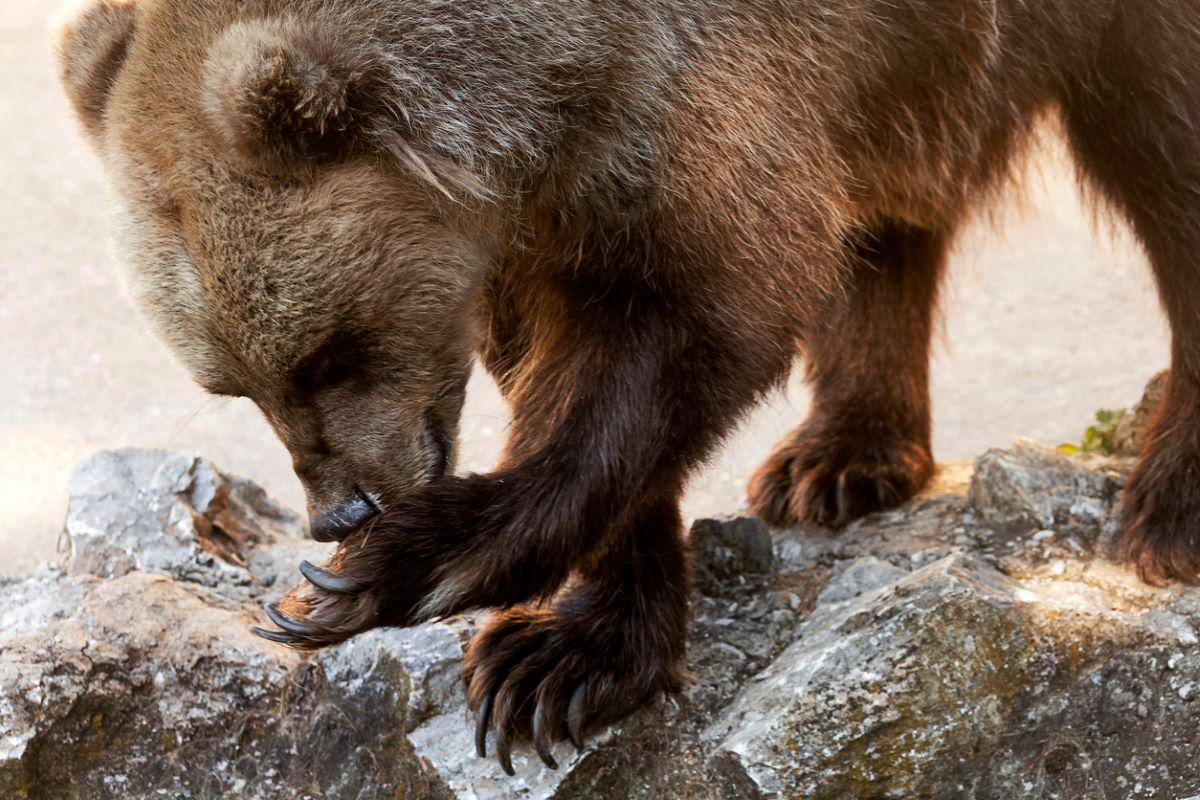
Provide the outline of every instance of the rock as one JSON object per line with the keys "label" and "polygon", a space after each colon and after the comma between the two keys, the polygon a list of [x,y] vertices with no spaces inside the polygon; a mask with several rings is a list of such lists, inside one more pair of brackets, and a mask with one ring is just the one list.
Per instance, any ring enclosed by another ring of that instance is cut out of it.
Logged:
{"label": "rock", "polygon": [[442,798],[573,800],[691,798],[713,800],[787,797],[1146,798],[1200,795],[1200,588],[1145,586],[1112,558],[1122,483],[1130,460],[1063,455],[1025,442],[981,456],[974,469],[945,468],[931,489],[900,509],[870,516],[837,533],[812,529],[771,531],[753,519],[698,520],[691,533],[699,589],[692,598],[688,689],[593,737],[581,753],[557,744],[558,771],[547,770],[525,747],[514,751],[515,778],[505,776],[493,759],[476,758],[458,670],[465,643],[480,622],[476,615],[408,629],[378,629],[311,656],[253,638],[247,628],[262,621],[261,606],[297,580],[296,562],[325,548],[301,538],[302,525],[255,489],[194,457],[132,450],[98,454],[76,471],[67,530],[71,548],[65,562],[22,580],[0,581],[0,798],[250,798]]}
{"label": "rock", "polygon": [[[329,680],[343,687],[353,687],[366,676],[390,669],[398,663],[408,687],[403,727],[409,733],[442,711],[463,701],[459,683],[459,667],[463,653],[462,642],[454,629],[444,624],[432,623],[408,629],[377,629],[365,632],[353,639],[354,647],[335,647],[317,654],[315,660]],[[392,704],[398,699],[393,692],[391,697],[358,697],[350,698],[362,706],[361,714],[371,714],[379,706]]]}
{"label": "rock", "polygon": [[1163,370],[1151,378],[1139,403],[1118,423],[1113,440],[1114,453],[1120,456],[1135,457],[1140,454],[1144,434],[1155,417],[1163,399],[1169,374],[1167,370]]}
{"label": "rock", "polygon": [[[270,500],[260,488],[244,480],[228,478],[207,460],[193,455],[131,449],[99,452],[81,462],[72,473],[65,533],[69,549],[65,571],[71,575],[89,574],[112,579],[136,570],[161,573],[177,579],[200,583],[227,593],[251,584],[254,580],[246,562],[258,545],[287,541],[300,542],[306,528],[299,517]],[[308,549],[321,559],[328,550]]]}
{"label": "rock", "polygon": [[[1146,677],[1129,671],[1127,665],[1179,647],[1178,633],[1146,625],[1139,612],[1112,611],[1105,594],[1091,586],[1055,586],[1053,592],[1011,580],[972,558],[949,557],[877,589],[801,627],[798,640],[748,685],[707,732],[715,747],[731,753],[764,795],[790,797],[1086,797],[1091,784],[1097,796],[1121,796],[1118,778],[1142,783],[1150,797],[1169,796],[1182,775],[1200,776],[1191,762],[1200,745],[1200,730],[1194,722],[1175,728],[1187,714],[1186,699],[1155,696]],[[1161,771],[1143,775],[1120,755],[1148,747],[1144,726],[1131,707],[1115,714],[1129,717],[1105,724],[1106,696],[1129,704],[1146,703],[1146,715],[1171,726],[1171,739],[1152,746]],[[1200,658],[1192,658],[1175,684],[1185,686],[1200,677]],[[1023,786],[1024,775],[1040,776]]]}
{"label": "rock", "polygon": [[700,587],[709,589],[770,574],[775,560],[772,537],[765,523],[755,517],[737,517],[726,520],[707,519],[698,521],[692,526],[689,537],[693,553],[695,580]]}
{"label": "rock", "polygon": [[817,598],[817,606],[824,609],[835,608],[864,594],[892,584],[908,573],[903,570],[873,556],[869,556],[840,563]]}
{"label": "rock", "polygon": [[[375,637],[352,640],[314,663],[248,633],[254,615],[201,586],[133,570],[114,579],[44,574],[0,591],[0,605],[7,608],[51,587],[60,600],[45,602],[0,634],[0,796],[7,798],[179,798],[378,797],[398,791],[403,796],[450,797],[443,783],[416,755],[404,734],[412,685],[401,657]],[[349,663],[361,666],[352,681],[334,665]]]}
{"label": "rock", "polygon": [[190,455],[125,449],[95,454],[74,470],[66,531],[71,546],[64,565],[0,588],[0,797],[43,798],[375,797],[380,796],[451,797],[444,782],[415,752],[406,735],[456,693],[461,641],[451,627],[433,624],[407,630],[375,630],[310,659],[251,635],[249,626],[262,620],[257,601],[278,595],[296,579],[299,558],[323,558],[329,547],[302,539],[300,518],[276,505],[255,485],[223,475],[207,461]]}
{"label": "rock", "polygon": [[990,450],[977,459],[969,493],[970,502],[985,521],[1008,526],[1030,526],[1041,529],[1072,522],[1096,523],[1103,517],[1122,481],[1118,470],[1103,458],[1083,456],[1072,459],[1051,449],[1026,440],[1018,440],[1010,450]]}

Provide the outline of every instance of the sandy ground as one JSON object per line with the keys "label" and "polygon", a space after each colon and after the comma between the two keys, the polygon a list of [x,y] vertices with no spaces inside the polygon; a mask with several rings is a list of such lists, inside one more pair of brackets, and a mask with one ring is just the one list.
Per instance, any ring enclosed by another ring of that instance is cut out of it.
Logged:
{"label": "sandy ground", "polygon": [[[56,85],[44,33],[46,15],[58,4],[32,0],[0,4],[0,519],[0,572],[21,571],[53,555],[66,504],[66,478],[73,463],[94,449],[127,445],[200,450],[226,468],[259,480],[284,501],[299,507],[303,500],[285,452],[249,402],[206,398],[146,332],[123,294],[105,242],[103,181],[97,161],[81,138]],[[1024,434],[1052,442],[1075,440],[1095,408],[1134,402],[1146,378],[1167,363],[1167,334],[1143,257],[1124,230],[1092,227],[1060,157],[1040,158],[1023,204],[1005,203],[996,226],[976,225],[961,237],[945,302],[945,325],[934,368],[936,451],[940,459],[965,458]],[[686,504],[690,515],[732,510],[741,502],[745,478],[779,436],[801,419],[808,399],[795,379],[787,391],[753,414],[693,485]],[[490,382],[481,374],[472,384],[462,430],[463,468],[486,468],[499,449],[507,411]]]}

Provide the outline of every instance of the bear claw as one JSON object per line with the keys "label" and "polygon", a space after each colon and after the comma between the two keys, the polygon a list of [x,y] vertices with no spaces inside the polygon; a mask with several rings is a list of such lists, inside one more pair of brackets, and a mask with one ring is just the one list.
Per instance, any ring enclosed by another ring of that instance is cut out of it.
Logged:
{"label": "bear claw", "polygon": [[551,769],[558,770],[558,764],[550,751],[550,733],[546,725],[546,709],[544,703],[540,698],[535,708],[532,723],[532,740],[535,750],[544,763]]}
{"label": "bear claw", "polygon": [[568,704],[567,721],[569,738],[578,751],[582,752],[583,746],[582,728],[584,709],[584,703],[587,691],[587,682],[585,679],[575,690]]}
{"label": "bear claw", "polygon": [[487,758],[486,741],[487,733],[490,721],[491,711],[494,698],[494,694],[488,694],[483,700],[477,713],[476,718],[475,744],[477,755],[481,758]]}
{"label": "bear claw", "polygon": [[497,758],[504,772],[510,777],[515,776],[515,771],[511,759],[511,748],[509,739],[505,731],[502,729],[498,731],[497,744]]}
{"label": "bear claw", "polygon": [[356,581],[335,574],[304,560],[299,567],[301,574],[312,584],[326,591],[337,594],[356,594],[361,592],[364,587]]}
{"label": "bear claw", "polygon": [[269,604],[265,606],[265,610],[269,618],[281,629],[287,633],[303,637],[311,635],[317,631],[310,625],[290,617],[284,614],[273,604]]}
{"label": "bear claw", "polygon": [[301,639],[295,635],[282,631],[270,630],[254,626],[249,629],[254,634],[269,641],[281,644],[296,646],[301,644]]}
{"label": "bear claw", "polygon": [[[533,712],[531,742],[536,753],[547,767],[556,770],[560,767],[551,750],[554,737],[553,724],[549,722],[551,716],[544,699],[539,699]],[[569,739],[579,752],[583,752],[583,738],[582,734],[587,685],[586,679],[576,687],[567,704],[566,715],[566,725]],[[496,694],[500,691],[498,686],[494,691],[484,696],[476,713],[474,742],[477,755],[482,758],[488,757],[486,743],[488,731],[492,723],[492,714]],[[510,776],[515,774],[511,757],[511,737],[503,725],[497,727],[496,757],[504,772]]]}

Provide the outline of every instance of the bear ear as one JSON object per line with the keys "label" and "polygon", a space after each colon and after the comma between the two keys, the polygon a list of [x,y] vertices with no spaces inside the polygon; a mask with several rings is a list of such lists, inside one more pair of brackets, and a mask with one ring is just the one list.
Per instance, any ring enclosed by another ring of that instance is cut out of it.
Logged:
{"label": "bear ear", "polygon": [[339,42],[336,36],[313,23],[288,19],[239,22],[228,28],[213,45],[206,59],[202,92],[204,109],[214,132],[240,156],[260,166],[278,166],[299,158],[333,155],[346,149],[360,132],[371,105],[371,87],[379,65],[363,51]]}
{"label": "bear ear", "polygon": [[65,14],[57,25],[56,48],[62,81],[71,102],[89,134],[96,138],[101,135],[110,89],[123,63],[135,26],[136,8],[133,0],[92,0]]}

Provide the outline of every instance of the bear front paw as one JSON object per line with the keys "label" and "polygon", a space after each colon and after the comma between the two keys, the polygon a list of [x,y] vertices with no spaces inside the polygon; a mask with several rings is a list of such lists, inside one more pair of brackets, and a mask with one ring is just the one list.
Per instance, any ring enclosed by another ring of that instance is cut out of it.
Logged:
{"label": "bear front paw", "polygon": [[674,657],[645,648],[625,653],[620,627],[634,623],[626,619],[605,627],[585,618],[573,619],[549,609],[519,607],[496,613],[471,643],[462,669],[470,708],[476,712],[475,742],[478,755],[486,758],[488,729],[496,730],[496,755],[504,771],[513,776],[512,745],[516,742],[530,742],[543,762],[554,770],[558,765],[552,751],[553,742],[568,739],[580,750],[589,729],[619,720],[651,701],[658,693],[679,691],[683,681]]}
{"label": "bear front paw", "polygon": [[266,606],[266,613],[279,630],[252,627],[252,632],[268,640],[300,649],[314,649],[338,643],[361,631],[383,624],[380,611],[385,605],[384,590],[369,581],[303,561],[299,568],[307,582],[290,590],[278,604]]}

